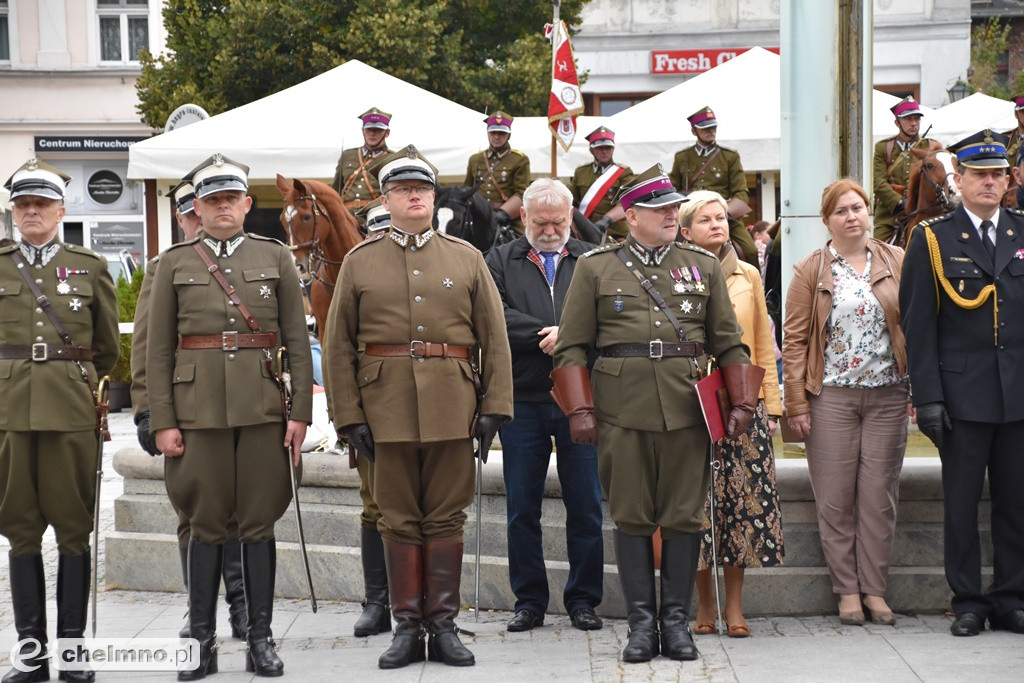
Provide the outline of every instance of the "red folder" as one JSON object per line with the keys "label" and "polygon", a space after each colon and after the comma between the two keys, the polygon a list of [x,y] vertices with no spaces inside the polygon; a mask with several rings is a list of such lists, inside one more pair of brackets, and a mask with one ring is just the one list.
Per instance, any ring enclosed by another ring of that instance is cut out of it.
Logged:
{"label": "red folder", "polygon": [[728,392],[724,385],[724,380],[721,369],[717,369],[697,382],[696,387],[701,408],[712,442],[717,442],[725,436],[726,430],[726,422],[732,406],[728,396]]}

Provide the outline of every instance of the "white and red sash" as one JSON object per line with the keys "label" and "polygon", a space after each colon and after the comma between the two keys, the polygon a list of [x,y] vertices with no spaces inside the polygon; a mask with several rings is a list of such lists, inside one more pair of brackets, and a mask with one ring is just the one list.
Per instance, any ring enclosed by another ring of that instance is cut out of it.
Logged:
{"label": "white and red sash", "polygon": [[589,219],[595,208],[603,199],[615,182],[625,172],[625,168],[616,164],[611,164],[590,187],[581,200],[579,210]]}

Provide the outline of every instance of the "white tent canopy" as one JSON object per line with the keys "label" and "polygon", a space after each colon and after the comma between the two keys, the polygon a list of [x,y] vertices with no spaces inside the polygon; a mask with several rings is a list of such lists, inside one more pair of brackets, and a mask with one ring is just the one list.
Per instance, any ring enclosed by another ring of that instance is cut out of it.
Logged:
{"label": "white tent canopy", "polygon": [[214,151],[249,165],[251,179],[273,179],[277,173],[287,176],[332,178],[341,149],[363,143],[358,116],[373,105],[393,115],[393,131],[387,142],[393,150],[412,143],[445,175],[465,174],[468,145],[486,146],[484,115],[375,69],[354,59],[318,76],[274,94],[200,122],[130,146],[128,178],[178,179]]}
{"label": "white tent canopy", "polygon": [[1014,103],[979,93],[975,93],[964,99],[947,105],[937,110],[925,123],[930,123],[934,126],[929,136],[947,145],[955,143],[964,138],[983,129],[990,129],[1000,133],[1017,128],[1017,121],[1014,112]]}

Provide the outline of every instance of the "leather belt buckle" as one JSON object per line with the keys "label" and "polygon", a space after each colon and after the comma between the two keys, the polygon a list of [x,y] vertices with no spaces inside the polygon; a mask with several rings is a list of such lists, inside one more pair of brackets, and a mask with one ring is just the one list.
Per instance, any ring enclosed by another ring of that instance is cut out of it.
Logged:
{"label": "leather belt buckle", "polygon": [[648,354],[650,359],[659,360],[663,358],[663,351],[664,345],[661,340],[654,340],[649,342],[649,349]]}
{"label": "leather belt buckle", "polygon": [[238,331],[224,331],[222,334],[222,344],[221,349],[226,352],[231,351],[236,351],[239,349],[238,344]]}
{"label": "leather belt buckle", "polygon": [[31,360],[37,362],[44,362],[48,360],[48,343],[44,342],[41,342],[32,344],[31,351]]}
{"label": "leather belt buckle", "polygon": [[410,357],[417,358],[423,358],[427,357],[427,344],[423,341],[415,340],[410,342],[409,347],[409,351]]}

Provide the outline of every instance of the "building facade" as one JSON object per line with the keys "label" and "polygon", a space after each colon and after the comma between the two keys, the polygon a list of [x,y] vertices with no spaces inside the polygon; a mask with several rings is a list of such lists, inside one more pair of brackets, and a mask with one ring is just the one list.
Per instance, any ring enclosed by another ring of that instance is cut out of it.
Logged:
{"label": "building facade", "polygon": [[[137,53],[142,48],[157,53],[163,49],[162,0],[0,0],[0,129],[0,173],[5,177],[28,158],[36,157],[63,169],[73,177],[68,189],[62,239],[115,256],[127,251],[137,258],[144,256],[144,201],[142,184],[127,179],[128,144],[151,136],[154,132],[139,120],[135,83],[140,71]],[[0,233],[8,236],[13,232],[9,213],[0,217]],[[6,195],[1,189],[0,206],[7,207]]]}

